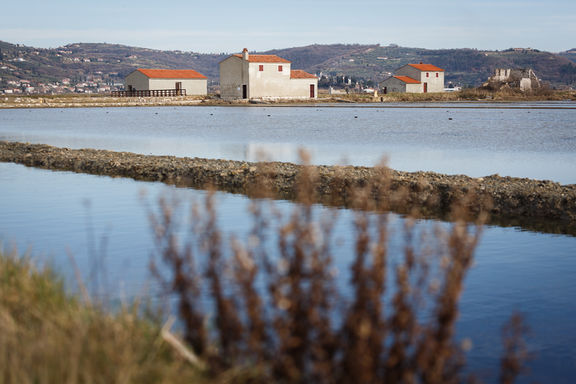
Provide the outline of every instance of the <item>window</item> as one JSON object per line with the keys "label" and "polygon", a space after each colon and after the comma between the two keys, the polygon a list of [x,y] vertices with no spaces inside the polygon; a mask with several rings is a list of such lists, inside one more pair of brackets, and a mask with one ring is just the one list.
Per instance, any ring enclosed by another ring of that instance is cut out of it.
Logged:
{"label": "window", "polygon": [[264,69],[264,65],[259,65],[259,71],[263,71]]}
{"label": "window", "polygon": [[436,73],[436,77],[438,78],[439,77],[439,73]]}
{"label": "window", "polygon": [[426,73],[426,77],[428,78],[429,77],[429,73]]}
{"label": "window", "polygon": [[278,71],[281,72],[283,71],[283,66],[281,65],[278,66]]}

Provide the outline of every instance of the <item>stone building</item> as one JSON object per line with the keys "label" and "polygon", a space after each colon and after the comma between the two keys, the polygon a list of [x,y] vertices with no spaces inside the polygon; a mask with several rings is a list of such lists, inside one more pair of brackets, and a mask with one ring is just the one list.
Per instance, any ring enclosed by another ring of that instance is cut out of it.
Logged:
{"label": "stone building", "polygon": [[381,92],[385,94],[390,92],[411,93],[444,92],[444,70],[431,64],[426,64],[420,63],[418,64],[408,64],[401,67],[395,71],[395,75],[383,81],[380,85]]}
{"label": "stone building", "polygon": [[221,98],[226,99],[300,99],[317,98],[318,80],[316,76],[301,70],[292,70],[290,61],[274,55],[264,55],[250,54],[245,48],[242,53],[233,55],[220,62],[220,80]]}
{"label": "stone building", "polygon": [[482,85],[485,87],[494,89],[511,88],[519,89],[522,91],[539,88],[542,86],[540,81],[532,69],[528,68],[520,69],[510,69],[498,68],[494,70],[494,75],[489,78],[487,82]]}
{"label": "stone building", "polygon": [[156,69],[137,69],[129,74],[126,78],[126,83],[125,88],[127,92],[148,91],[154,91],[159,94],[162,91],[169,91],[176,95],[207,95],[207,78],[194,70],[178,70]]}

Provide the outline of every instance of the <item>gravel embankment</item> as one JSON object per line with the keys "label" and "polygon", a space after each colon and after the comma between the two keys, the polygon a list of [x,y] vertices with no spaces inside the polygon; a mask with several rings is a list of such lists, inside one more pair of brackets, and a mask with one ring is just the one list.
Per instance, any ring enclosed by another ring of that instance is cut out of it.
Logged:
{"label": "gravel embankment", "polygon": [[[406,212],[416,208],[425,215],[444,215],[453,203],[471,191],[477,195],[468,207],[476,213],[487,206],[478,203],[486,196],[491,200],[489,211],[494,218],[527,218],[559,221],[573,228],[576,223],[576,185],[563,185],[553,182],[493,175],[482,178],[473,178],[461,175],[444,175],[431,172],[418,172],[412,173],[387,170],[382,177],[382,170],[377,168],[343,166],[315,166],[310,168],[318,177],[316,188],[318,200],[330,204],[355,205],[362,206],[361,202],[351,197],[351,186],[372,185],[376,195],[383,206],[399,212]],[[303,166],[287,163],[253,163],[236,161],[140,155],[131,153],[89,149],[75,150],[42,145],[0,141],[0,161],[24,164],[28,166],[150,181],[160,181],[181,186],[200,188],[211,185],[217,189],[254,196],[261,192],[262,180],[266,180],[276,197],[292,199],[295,195],[296,182]]]}

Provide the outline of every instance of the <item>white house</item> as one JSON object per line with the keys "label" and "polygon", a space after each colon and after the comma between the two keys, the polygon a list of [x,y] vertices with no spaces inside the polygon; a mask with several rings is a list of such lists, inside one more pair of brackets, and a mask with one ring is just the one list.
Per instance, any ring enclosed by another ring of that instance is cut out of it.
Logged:
{"label": "white house", "polygon": [[383,93],[397,92],[404,93],[416,93],[439,92],[444,92],[444,70],[431,64],[421,64],[408,64],[396,70],[396,74],[380,83],[380,87]]}
{"label": "white house", "polygon": [[301,70],[292,70],[290,61],[274,55],[263,55],[249,54],[246,48],[242,53],[233,55],[220,62],[220,81],[221,97],[225,99],[300,99],[317,98],[318,80],[316,76]]}
{"label": "white house", "polygon": [[129,74],[126,78],[126,84],[125,88],[128,93],[134,93],[137,91],[156,91],[149,95],[161,94],[163,90],[174,95],[207,95],[207,78],[203,75],[193,70],[179,70],[157,69],[137,69]]}

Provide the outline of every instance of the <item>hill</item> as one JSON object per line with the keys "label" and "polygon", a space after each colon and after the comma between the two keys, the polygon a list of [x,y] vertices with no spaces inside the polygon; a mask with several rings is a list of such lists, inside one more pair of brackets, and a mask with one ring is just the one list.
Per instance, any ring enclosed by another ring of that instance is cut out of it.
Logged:
{"label": "hill", "polygon": [[[348,44],[315,45],[274,50],[257,53],[274,54],[291,60],[295,69],[301,69],[324,76],[322,85],[334,84],[346,77],[370,85],[381,81],[392,74],[399,67],[407,63],[422,62],[432,63],[446,70],[446,81],[465,86],[478,86],[490,76],[495,68],[531,67],[541,79],[555,87],[576,86],[576,49],[557,54],[529,49],[512,49],[504,51],[481,51],[473,49],[455,49],[433,50],[392,46]],[[177,69],[192,68],[206,75],[212,85],[218,82],[218,63],[227,57],[228,53],[210,54],[176,51],[166,51],[104,43],[78,43],[52,49],[42,49],[4,42],[0,42],[0,90],[18,88],[23,89],[33,87],[38,91],[55,91],[98,92],[107,91],[121,85],[125,76],[136,68],[141,67]]]}
{"label": "hill", "polygon": [[504,51],[481,51],[473,49],[456,49],[430,50],[418,48],[408,48],[391,45],[382,47],[378,46],[368,48],[329,59],[319,65],[312,66],[311,71],[333,74],[350,74],[357,77],[374,80],[378,82],[391,75],[396,69],[405,64],[422,62],[431,63],[446,70],[446,80],[462,86],[479,86],[492,74],[495,68],[520,68],[531,67],[541,79],[556,87],[576,85],[576,80],[572,74],[576,72],[576,65],[566,57],[551,53],[528,49],[511,49]]}

